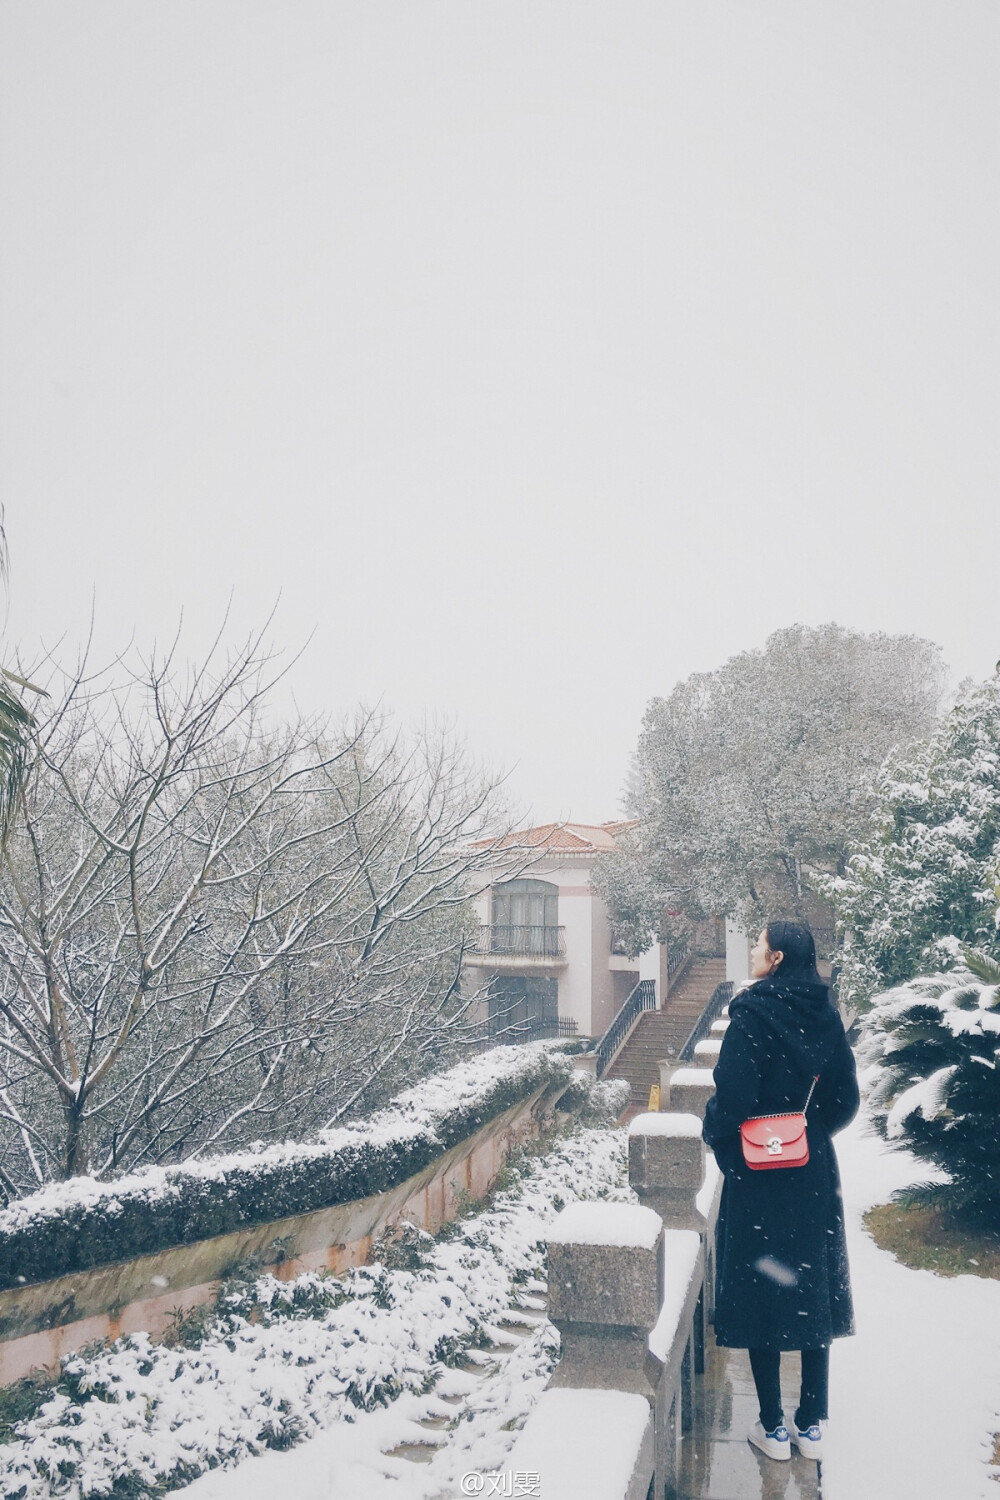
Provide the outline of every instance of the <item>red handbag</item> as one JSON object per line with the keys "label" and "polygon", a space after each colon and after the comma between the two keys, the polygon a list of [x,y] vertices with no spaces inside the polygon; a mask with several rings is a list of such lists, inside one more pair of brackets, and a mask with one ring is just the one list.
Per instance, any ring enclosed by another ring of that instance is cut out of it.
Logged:
{"label": "red handbag", "polygon": [[740,1127],[741,1141],[744,1160],[750,1169],[763,1170],[804,1166],[810,1160],[806,1130],[806,1112],[819,1076],[815,1075],[802,1111],[747,1118]]}

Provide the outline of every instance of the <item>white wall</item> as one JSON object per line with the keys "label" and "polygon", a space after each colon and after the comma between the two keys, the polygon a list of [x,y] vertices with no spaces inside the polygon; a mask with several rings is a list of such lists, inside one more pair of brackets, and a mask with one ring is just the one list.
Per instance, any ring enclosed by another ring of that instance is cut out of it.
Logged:
{"label": "white wall", "polygon": [[616,1011],[616,1001],[614,979],[609,963],[611,944],[611,925],[606,906],[602,898],[595,893],[592,898],[591,951],[591,1019],[588,1034],[597,1037],[601,1036],[614,1018]]}
{"label": "white wall", "polygon": [[592,1035],[592,1014],[591,999],[593,974],[592,941],[594,897],[589,885],[590,869],[586,864],[557,866],[553,864],[539,877],[551,880],[559,886],[558,920],[564,931],[568,964],[559,976],[559,1016],[575,1019],[580,1035]]}
{"label": "white wall", "polygon": [[655,986],[657,1005],[662,1006],[667,983],[667,965],[668,951],[666,945],[656,943],[639,955],[638,962],[639,981],[652,980]]}
{"label": "white wall", "polygon": [[726,978],[738,984],[748,980],[750,971],[749,964],[750,941],[746,933],[731,919],[726,918]]}

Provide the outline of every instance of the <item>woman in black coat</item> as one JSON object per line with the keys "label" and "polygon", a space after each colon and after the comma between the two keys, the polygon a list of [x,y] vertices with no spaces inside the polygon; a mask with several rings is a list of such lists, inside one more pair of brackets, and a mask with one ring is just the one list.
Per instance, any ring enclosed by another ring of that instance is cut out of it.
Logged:
{"label": "woman in black coat", "polygon": [[[752,984],[734,997],[715,1073],[716,1092],[706,1109],[703,1134],[725,1175],[717,1232],[716,1340],[720,1345],[748,1349],[760,1405],[760,1419],[748,1436],[770,1458],[789,1458],[790,1440],[782,1412],[779,1375],[781,1350],[802,1350],[802,1389],[791,1433],[799,1451],[818,1460],[823,1450],[820,1422],[826,1418],[829,1347],[832,1340],[854,1332],[840,1181],[831,1135],[850,1122],[860,1105],[855,1065],[841,1020],[816,969],[814,943],[808,928],[796,922],[772,922],[761,933],[751,954]],[[739,1127],[748,1117],[802,1111],[815,1075],[818,1079],[807,1112],[808,1163],[801,1166],[768,1170],[750,1169],[743,1159]]]}

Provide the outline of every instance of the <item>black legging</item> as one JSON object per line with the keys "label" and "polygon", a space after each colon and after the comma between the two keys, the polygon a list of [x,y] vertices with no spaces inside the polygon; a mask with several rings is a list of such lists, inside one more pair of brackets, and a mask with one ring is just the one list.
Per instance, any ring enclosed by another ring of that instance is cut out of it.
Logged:
{"label": "black legging", "polygon": [[[795,1414],[795,1424],[803,1430],[827,1418],[829,1346],[801,1351],[801,1385],[799,1406]],[[759,1347],[748,1351],[760,1408],[760,1419],[765,1431],[772,1432],[783,1420],[783,1414],[780,1385],[780,1350]]]}

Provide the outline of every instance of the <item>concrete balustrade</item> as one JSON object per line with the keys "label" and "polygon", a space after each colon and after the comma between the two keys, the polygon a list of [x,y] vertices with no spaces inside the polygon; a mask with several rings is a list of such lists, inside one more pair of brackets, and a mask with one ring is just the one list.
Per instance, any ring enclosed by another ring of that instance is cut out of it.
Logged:
{"label": "concrete balustrade", "polygon": [[598,1055],[596,1051],[574,1054],[571,1059],[574,1070],[580,1071],[593,1078],[597,1079],[597,1071]]}
{"label": "concrete balustrade", "polygon": [[692,1422],[694,1376],[704,1372],[708,1216],[699,1209],[698,1196],[705,1184],[705,1150],[701,1137],[702,1120],[694,1113],[662,1112],[637,1115],[629,1125],[629,1181],[643,1205],[656,1209],[664,1224],[664,1298],[657,1322],[648,1339],[649,1352],[658,1363],[657,1402],[654,1426],[657,1483],[656,1496],[671,1496],[676,1488],[680,1441]]}
{"label": "concrete balustrade", "polygon": [[[640,1205],[599,1202],[570,1204],[559,1214],[550,1231],[548,1250],[549,1315],[561,1334],[562,1354],[547,1388],[517,1440],[503,1472],[510,1485],[517,1474],[538,1474],[542,1500],[645,1500],[651,1482],[656,1500],[673,1500],[677,1488],[679,1445],[693,1418],[693,1379],[704,1370],[705,1319],[711,1304],[710,1285],[721,1180],[701,1141],[701,1114],[695,1111],[641,1113],[628,1126],[629,1176]],[[703,1076],[678,1088],[697,1089],[702,1112],[710,1090]]]}
{"label": "concrete balustrade", "polygon": [[[506,1496],[527,1493],[550,1500],[646,1500],[654,1467],[654,1414],[644,1397],[616,1390],[548,1388],[542,1394],[515,1443],[493,1493]],[[525,1477],[538,1475],[539,1488],[525,1489]]]}
{"label": "concrete balustrade", "polygon": [[654,1412],[655,1495],[670,1500],[676,1495],[682,1437],[693,1425],[693,1377],[704,1372],[704,1300],[705,1262],[702,1238],[695,1230],[665,1230],[664,1259],[665,1294],[659,1317],[646,1342],[657,1369],[657,1397]]}
{"label": "concrete balustrade", "polygon": [[637,1115],[629,1126],[629,1180],[641,1202],[659,1212],[667,1229],[694,1229],[702,1237],[705,1268],[703,1323],[712,1321],[714,1307],[715,1232],[722,1182],[713,1154],[705,1148],[701,1139],[702,1120],[697,1115],[670,1111]]}

